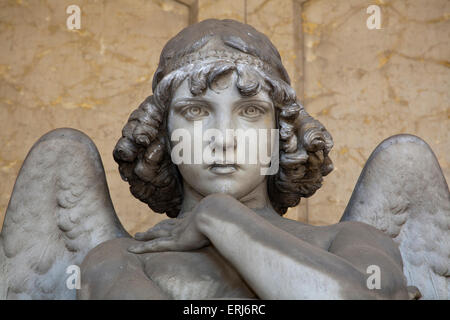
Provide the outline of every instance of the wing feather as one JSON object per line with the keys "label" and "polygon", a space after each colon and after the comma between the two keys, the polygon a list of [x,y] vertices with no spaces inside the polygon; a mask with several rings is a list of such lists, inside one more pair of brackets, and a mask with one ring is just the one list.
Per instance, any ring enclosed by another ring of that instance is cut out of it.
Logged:
{"label": "wing feather", "polygon": [[117,217],[110,197],[101,158],[93,142],[82,132],[72,129],[57,129],[46,134],[33,146],[23,164],[16,181],[8,207],[0,237],[0,298],[15,299],[73,299],[76,295],[76,290],[69,290],[66,285],[66,268],[70,265],[79,265],[88,251],[103,242],[114,238],[128,236]]}
{"label": "wing feather", "polygon": [[398,135],[387,139],[380,144],[371,155],[362,172],[341,221],[348,221],[352,220],[364,222],[372,225],[389,235],[398,244],[402,255],[404,272],[409,284],[418,287],[424,299],[449,299],[450,253],[450,195],[447,183],[437,160],[430,147],[420,138],[410,135]]}

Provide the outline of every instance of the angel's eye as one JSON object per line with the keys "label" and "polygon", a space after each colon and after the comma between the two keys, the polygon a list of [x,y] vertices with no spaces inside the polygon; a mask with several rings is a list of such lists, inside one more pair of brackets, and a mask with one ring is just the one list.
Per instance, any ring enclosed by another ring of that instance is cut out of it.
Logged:
{"label": "angel's eye", "polygon": [[182,113],[185,118],[189,120],[199,120],[209,115],[209,113],[204,107],[200,106],[190,106],[183,109]]}
{"label": "angel's eye", "polygon": [[265,112],[259,107],[254,105],[250,105],[244,107],[240,110],[239,115],[246,118],[251,120],[255,120],[261,116]]}

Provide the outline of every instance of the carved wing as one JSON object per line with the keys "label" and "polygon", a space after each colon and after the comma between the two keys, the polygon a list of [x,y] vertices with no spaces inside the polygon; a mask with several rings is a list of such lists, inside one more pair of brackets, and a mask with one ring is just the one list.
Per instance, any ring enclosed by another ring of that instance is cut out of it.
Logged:
{"label": "carved wing", "polygon": [[65,271],[69,265],[80,265],[87,252],[97,245],[110,239],[128,236],[117,218],[109,193],[101,158],[94,144],[85,134],[73,129],[57,129],[46,134],[34,145],[24,162],[17,178],[7,210],[0,238],[0,298],[7,299],[75,299],[77,290],[69,290],[66,285],[66,281],[69,276]]}
{"label": "carved wing", "polygon": [[420,138],[410,135],[397,135],[383,141],[374,151],[367,162],[360,176],[341,221],[353,220],[363,222],[374,226],[389,235],[399,246],[404,263],[403,270],[409,285],[416,286],[420,291],[424,299],[450,299],[450,288],[449,284],[450,268],[450,196],[449,189],[438,162],[430,147]]}

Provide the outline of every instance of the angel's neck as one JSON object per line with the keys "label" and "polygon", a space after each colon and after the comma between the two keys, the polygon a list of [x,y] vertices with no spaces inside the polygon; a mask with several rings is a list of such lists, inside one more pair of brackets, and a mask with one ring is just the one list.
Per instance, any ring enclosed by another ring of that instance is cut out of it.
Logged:
{"label": "angel's neck", "polygon": [[[261,214],[274,212],[274,210],[271,206],[269,199],[267,188],[267,183],[268,182],[264,181],[252,190],[249,193],[238,199],[243,204]],[[182,207],[179,217],[183,216],[184,213],[192,211],[193,209],[205,196],[201,194],[191,187],[188,183],[184,182],[183,185],[183,200]]]}

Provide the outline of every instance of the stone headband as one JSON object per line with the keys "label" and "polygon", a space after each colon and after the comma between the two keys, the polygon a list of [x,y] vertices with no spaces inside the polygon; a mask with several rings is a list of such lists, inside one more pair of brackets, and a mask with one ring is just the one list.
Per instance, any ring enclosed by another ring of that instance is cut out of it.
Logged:
{"label": "stone headband", "polygon": [[270,74],[278,74],[270,65],[265,63],[260,59],[251,55],[237,51],[231,50],[224,50],[210,49],[212,50],[205,51],[201,50],[187,55],[178,59],[168,64],[167,70],[167,74],[188,65],[198,63],[210,63],[214,61],[221,61],[230,62],[236,64],[242,64],[251,65],[256,67]]}

